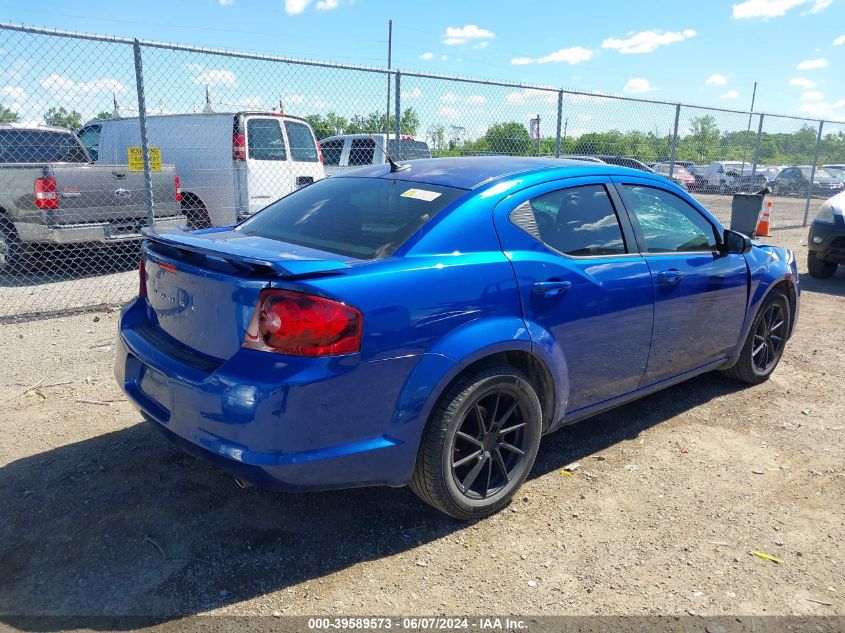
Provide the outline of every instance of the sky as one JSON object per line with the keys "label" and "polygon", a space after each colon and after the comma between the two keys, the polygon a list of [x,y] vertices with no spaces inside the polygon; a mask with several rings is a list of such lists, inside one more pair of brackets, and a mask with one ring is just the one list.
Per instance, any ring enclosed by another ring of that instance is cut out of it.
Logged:
{"label": "sky", "polygon": [[[596,0],[589,2],[420,1],[332,0],[168,0],[122,1],[0,0],[0,19],[5,22],[380,67],[387,63],[387,20],[393,19],[393,68],[508,81],[747,111],[757,81],[755,110],[845,121],[845,0],[632,1]],[[357,112],[385,106],[381,79],[362,75],[360,82],[344,74],[299,70],[277,81],[259,64],[163,53],[150,55],[151,102],[167,112],[201,107],[206,84],[218,102],[269,106],[281,98],[287,110]],[[111,94],[129,106],[135,98],[129,57],[96,47],[56,50],[56,44],[0,37],[0,101],[34,118],[46,105],[72,92],[80,108],[95,109],[111,104]],[[539,113],[546,127],[556,114],[556,95],[423,81],[402,83],[403,105],[418,105],[425,126],[441,121],[479,130],[510,107],[517,121]],[[652,117],[640,128],[662,132],[672,125],[673,109],[595,101],[591,105],[574,99],[564,104],[571,135],[594,129],[631,128],[630,120]],[[725,115],[728,127],[743,127],[748,118]]]}

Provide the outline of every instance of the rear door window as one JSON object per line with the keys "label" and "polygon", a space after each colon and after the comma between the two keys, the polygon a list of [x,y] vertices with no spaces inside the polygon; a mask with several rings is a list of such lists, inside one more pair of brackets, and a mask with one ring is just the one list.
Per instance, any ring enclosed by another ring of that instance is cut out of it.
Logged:
{"label": "rear door window", "polygon": [[368,138],[352,139],[348,165],[353,166],[373,165],[375,153],[375,140]]}
{"label": "rear door window", "polygon": [[270,205],[240,225],[237,230],[246,234],[268,238],[361,259],[374,259],[388,256],[401,246],[406,240],[452,202],[465,193],[464,189],[378,178],[347,178],[335,176],[317,182],[293,193]]}
{"label": "rear door window", "polygon": [[625,254],[626,248],[616,211],[603,185],[598,184],[565,188],[539,196],[522,204],[511,212],[511,222],[537,239],[558,252],[574,257]]}
{"label": "rear door window", "polygon": [[247,120],[247,133],[248,157],[255,160],[278,161],[288,160],[284,141],[278,119],[264,118],[252,118]]}
{"label": "rear door window", "polygon": [[78,136],[81,143],[86,149],[94,162],[98,160],[99,143],[101,134],[101,125],[91,125],[80,130]]}
{"label": "rear door window", "polygon": [[344,140],[332,140],[321,142],[321,148],[323,155],[324,165],[336,166],[340,164],[341,157],[344,144]]}
{"label": "rear door window", "polygon": [[302,123],[290,120],[285,120],[285,128],[288,138],[292,160],[303,162],[318,162],[318,154],[316,144],[312,133],[309,127]]}

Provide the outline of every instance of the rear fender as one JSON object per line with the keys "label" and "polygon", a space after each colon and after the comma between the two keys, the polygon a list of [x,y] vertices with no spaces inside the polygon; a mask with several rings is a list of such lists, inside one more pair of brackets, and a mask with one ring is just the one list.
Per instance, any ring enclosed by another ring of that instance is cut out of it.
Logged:
{"label": "rear fender", "polygon": [[470,365],[485,358],[504,352],[521,351],[531,353],[549,368],[555,384],[555,417],[562,417],[568,392],[568,383],[565,362],[554,366],[554,357],[537,348],[533,345],[524,321],[516,316],[486,319],[469,323],[452,331],[424,354],[408,377],[399,395],[391,424],[397,435],[402,436],[408,449],[413,451],[406,463],[410,465],[407,477],[409,479],[425,424],[441,396],[456,377]]}

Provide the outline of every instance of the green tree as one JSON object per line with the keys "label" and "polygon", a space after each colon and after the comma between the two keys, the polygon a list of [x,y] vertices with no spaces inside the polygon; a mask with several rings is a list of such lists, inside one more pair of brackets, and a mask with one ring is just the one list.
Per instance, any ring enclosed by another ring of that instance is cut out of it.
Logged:
{"label": "green tree", "polygon": [[525,126],[518,122],[494,123],[487,131],[484,137],[489,147],[489,152],[497,154],[522,155],[531,155],[536,154],[536,146],[532,141],[528,131]]}
{"label": "green tree", "polygon": [[17,122],[19,118],[18,114],[9,108],[1,104],[0,105],[0,123],[10,123]]}
{"label": "green tree", "polygon": [[111,120],[119,117],[115,117],[114,112],[103,111],[99,113],[93,117],[98,120]]}
{"label": "green tree", "polygon": [[75,129],[81,127],[82,123],[82,115],[75,110],[69,111],[62,107],[57,108],[51,107],[47,112],[44,118],[46,125]]}

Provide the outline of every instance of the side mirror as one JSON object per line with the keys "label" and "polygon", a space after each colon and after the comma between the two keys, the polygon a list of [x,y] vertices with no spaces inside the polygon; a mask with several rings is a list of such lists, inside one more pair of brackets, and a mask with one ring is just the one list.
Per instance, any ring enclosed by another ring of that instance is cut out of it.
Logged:
{"label": "side mirror", "polygon": [[752,246],[751,239],[747,236],[741,233],[729,229],[725,229],[723,239],[723,246],[725,253],[732,254],[744,254],[750,252]]}

